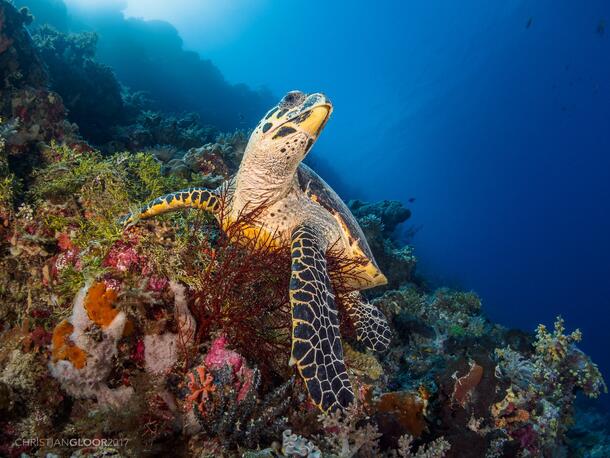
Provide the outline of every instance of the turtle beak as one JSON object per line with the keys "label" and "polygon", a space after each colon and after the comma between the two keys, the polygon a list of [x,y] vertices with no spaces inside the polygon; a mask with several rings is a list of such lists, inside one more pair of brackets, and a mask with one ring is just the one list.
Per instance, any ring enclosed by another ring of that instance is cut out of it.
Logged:
{"label": "turtle beak", "polygon": [[324,127],[332,112],[332,106],[328,103],[323,103],[313,107],[304,113],[299,117],[304,119],[298,123],[299,120],[294,120],[301,130],[307,133],[313,138],[317,138]]}

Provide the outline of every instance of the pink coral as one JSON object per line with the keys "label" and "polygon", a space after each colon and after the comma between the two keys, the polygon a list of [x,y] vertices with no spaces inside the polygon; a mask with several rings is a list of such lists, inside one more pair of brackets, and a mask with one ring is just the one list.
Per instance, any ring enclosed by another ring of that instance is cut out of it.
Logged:
{"label": "pink coral", "polygon": [[112,248],[102,263],[106,267],[111,267],[117,269],[118,271],[125,272],[140,264],[142,260],[135,249],[132,245],[121,241],[118,241]]}
{"label": "pink coral", "polygon": [[161,292],[166,289],[169,283],[168,279],[164,277],[154,275],[149,278],[148,285],[148,289],[154,292]]}
{"label": "pink coral", "polygon": [[226,336],[222,335],[213,341],[211,348],[205,358],[205,365],[211,369],[219,369],[226,365],[231,366],[235,374],[240,370],[245,361],[243,357],[233,350],[229,350],[226,348],[228,341]]}
{"label": "pink coral", "polygon": [[58,273],[64,269],[69,266],[75,267],[78,271],[82,268],[82,263],[79,257],[79,249],[75,247],[67,250],[63,252],[58,254],[55,260],[52,271],[54,277]]}
{"label": "pink coral", "polygon": [[117,279],[108,277],[108,278],[103,279],[103,283],[105,284],[107,290],[108,289],[113,290],[118,292],[121,288],[121,281]]}
{"label": "pink coral", "polygon": [[241,401],[246,397],[252,386],[254,371],[247,366],[245,358],[236,352],[226,348],[228,341],[227,337],[223,335],[213,341],[211,348],[205,358],[205,365],[212,370],[220,369],[225,366],[230,366],[235,377],[234,388],[238,391],[237,400]]}

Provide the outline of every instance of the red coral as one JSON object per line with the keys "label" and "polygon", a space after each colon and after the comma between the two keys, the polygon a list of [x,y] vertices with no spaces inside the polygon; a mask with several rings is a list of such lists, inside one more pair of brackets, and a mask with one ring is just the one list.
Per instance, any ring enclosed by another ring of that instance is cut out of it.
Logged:
{"label": "red coral", "polygon": [[[193,225],[192,250],[200,253],[199,257],[193,256],[186,272],[198,279],[191,310],[197,322],[197,340],[202,343],[217,332],[227,337],[236,351],[248,360],[256,363],[264,379],[279,375],[286,376],[289,370],[290,332],[291,327],[289,290],[291,259],[289,247],[281,240],[257,231],[261,225],[257,220],[264,206],[249,209],[240,213],[237,218],[229,218],[225,211],[226,196],[221,196],[218,219],[223,222],[220,237],[201,237],[201,232],[216,233],[213,228],[203,227],[203,222]],[[327,257],[339,308],[346,297],[343,293],[348,279],[353,271],[354,263],[341,254],[328,252]]]}
{"label": "red coral", "polygon": [[131,358],[136,364],[140,365],[144,363],[145,355],[145,345],[143,340],[139,338],[132,353]]}
{"label": "red coral", "polygon": [[473,392],[480,382],[483,375],[483,367],[472,361],[468,374],[456,379],[452,396],[452,401],[458,403],[464,408],[469,401]]}
{"label": "red coral", "polygon": [[[290,344],[290,312],[288,295],[290,272],[290,254],[287,247],[277,245],[273,239],[250,239],[242,234],[247,227],[252,228],[257,214],[257,210],[240,216],[236,221],[226,222],[219,238],[207,237],[202,241],[200,235],[202,228],[195,225],[192,240],[192,250],[197,250],[205,260],[205,268],[201,270],[201,262],[195,259],[192,266],[187,267],[188,273],[198,278],[197,284],[201,286],[195,290],[192,312],[197,322],[197,341],[202,342],[219,331],[230,341],[234,348],[249,361],[256,361],[264,375],[286,370]],[[221,210],[221,221],[228,221]]]}
{"label": "red coral", "polygon": [[186,398],[186,403],[185,407],[188,411],[195,406],[199,413],[203,415],[205,414],[205,409],[204,405],[210,394],[214,392],[217,389],[213,383],[213,378],[206,370],[205,366],[198,366],[187,374],[189,379],[188,384],[189,393]]}
{"label": "red coral", "polygon": [[35,347],[39,348],[45,346],[50,345],[52,335],[48,332],[42,327],[38,325],[30,334],[30,338]]}
{"label": "red coral", "polygon": [[64,251],[72,249],[74,246],[68,234],[62,232],[62,233],[57,234],[56,237],[60,250]]}

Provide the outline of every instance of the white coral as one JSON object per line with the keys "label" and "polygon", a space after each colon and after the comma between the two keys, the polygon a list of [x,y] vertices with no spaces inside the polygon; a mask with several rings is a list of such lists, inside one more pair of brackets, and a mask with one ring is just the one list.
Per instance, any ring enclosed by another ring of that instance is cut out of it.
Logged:
{"label": "white coral", "polygon": [[165,374],[176,362],[178,358],[178,348],[180,343],[185,344],[193,341],[196,329],[196,322],[189,309],[186,297],[186,287],[176,282],[171,281],[169,285],[174,294],[175,315],[179,328],[179,333],[166,333],[159,335],[146,335],[144,338],[144,352],[145,368],[148,372],[157,375]]}

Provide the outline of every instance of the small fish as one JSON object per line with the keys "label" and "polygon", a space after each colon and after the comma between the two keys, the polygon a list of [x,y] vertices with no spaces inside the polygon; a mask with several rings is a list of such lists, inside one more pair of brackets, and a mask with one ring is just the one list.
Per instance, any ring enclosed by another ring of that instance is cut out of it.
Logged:
{"label": "small fish", "polygon": [[598,24],[596,30],[597,33],[601,36],[603,36],[605,32],[605,26],[606,28],[605,20],[601,19]]}
{"label": "small fish", "polygon": [[416,199],[413,197],[412,197],[408,199],[408,202],[411,203],[415,202]]}
{"label": "small fish", "polygon": [[533,21],[533,17],[531,17],[527,20],[526,25],[526,29],[529,29],[532,25]]}

